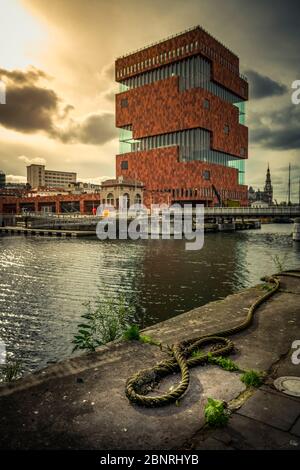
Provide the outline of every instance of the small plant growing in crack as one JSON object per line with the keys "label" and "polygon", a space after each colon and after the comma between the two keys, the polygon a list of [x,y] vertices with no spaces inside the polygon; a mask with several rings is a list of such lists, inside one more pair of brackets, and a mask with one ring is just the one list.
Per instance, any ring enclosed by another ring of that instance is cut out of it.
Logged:
{"label": "small plant growing in crack", "polygon": [[124,332],[123,337],[126,341],[140,340],[140,333],[138,325],[134,324],[129,326],[128,327]]}
{"label": "small plant growing in crack", "polygon": [[236,364],[229,358],[227,358],[223,356],[214,356],[210,353],[208,353],[208,363],[217,365],[227,371],[233,372],[236,371],[240,371],[240,369],[237,364]]}
{"label": "small plant growing in crack", "polygon": [[162,343],[161,342],[154,339],[150,336],[146,335],[140,335],[140,340],[142,343],[149,344],[157,346],[161,348],[162,347]]}
{"label": "small plant growing in crack", "polygon": [[192,357],[196,358],[200,358],[205,356],[205,355],[201,350],[197,349],[197,350],[192,351]]}
{"label": "small plant growing in crack", "polygon": [[255,387],[257,388],[262,385],[263,381],[263,374],[260,372],[254,370],[251,370],[244,372],[241,377],[241,381],[248,387]]}
{"label": "small plant growing in crack", "polygon": [[229,417],[229,411],[226,406],[224,402],[220,400],[216,400],[212,398],[208,398],[204,410],[205,419],[206,423],[211,427],[220,427],[224,426],[228,423]]}
{"label": "small plant growing in crack", "polygon": [[140,334],[140,330],[138,326],[139,325],[133,324],[128,327],[125,331],[123,337],[126,341],[130,341],[134,340],[142,342],[142,343],[155,345],[160,347],[161,343],[158,341],[154,340],[151,336],[145,335]]}

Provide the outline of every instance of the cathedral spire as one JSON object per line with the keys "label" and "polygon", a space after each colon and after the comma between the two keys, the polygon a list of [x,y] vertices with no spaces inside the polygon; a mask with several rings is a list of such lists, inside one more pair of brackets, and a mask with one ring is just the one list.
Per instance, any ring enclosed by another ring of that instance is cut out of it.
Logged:
{"label": "cathedral spire", "polygon": [[268,164],[268,165],[265,184],[264,191],[264,200],[270,205],[272,205],[273,201],[273,189],[271,181],[271,177],[269,163]]}

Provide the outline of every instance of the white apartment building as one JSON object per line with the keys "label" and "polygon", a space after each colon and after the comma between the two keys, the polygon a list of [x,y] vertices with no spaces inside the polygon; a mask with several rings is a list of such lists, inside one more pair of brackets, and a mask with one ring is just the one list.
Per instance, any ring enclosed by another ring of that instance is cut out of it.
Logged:
{"label": "white apartment building", "polygon": [[44,165],[34,164],[27,166],[27,181],[33,189],[40,187],[63,188],[67,186],[71,183],[76,183],[76,178],[77,176],[75,172],[69,172],[50,170],[46,170]]}

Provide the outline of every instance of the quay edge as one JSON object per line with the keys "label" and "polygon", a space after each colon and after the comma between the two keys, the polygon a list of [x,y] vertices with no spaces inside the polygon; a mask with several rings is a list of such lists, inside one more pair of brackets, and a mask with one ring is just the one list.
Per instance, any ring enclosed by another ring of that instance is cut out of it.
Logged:
{"label": "quay edge", "polygon": [[[300,403],[298,399],[287,398],[276,392],[272,384],[278,374],[300,376],[300,367],[292,364],[290,355],[293,342],[300,337],[300,310],[299,305],[300,283],[298,279],[281,278],[281,290],[257,311],[253,325],[247,330],[231,337],[235,344],[235,354],[231,357],[242,369],[254,369],[268,373],[264,385],[252,395],[259,400],[252,407],[246,403],[233,415],[225,432],[233,432],[230,426],[239,427],[239,437],[228,440],[202,435],[204,423],[204,406],[208,397],[229,401],[241,395],[245,389],[238,373],[231,373],[211,365],[191,369],[191,384],[179,406],[169,406],[159,409],[146,409],[135,406],[128,402],[124,392],[125,381],[133,373],[165,358],[165,354],[157,347],[139,342],[114,342],[100,348],[97,352],[72,358],[49,367],[8,385],[0,387],[0,448],[33,449],[181,449],[192,445],[196,448],[248,448],[257,437],[259,429],[261,448],[271,448],[280,444],[283,448],[289,448],[291,442],[300,443],[300,438],[293,427],[300,416]],[[210,303],[148,328],[145,333],[167,345],[193,336],[208,334],[240,323],[245,316],[249,307],[265,290],[261,284],[218,301]],[[160,390],[168,389],[178,376],[167,377]],[[276,421],[276,429],[269,424],[270,416]],[[260,408],[262,415],[257,417]],[[252,420],[251,413],[256,416]]]}

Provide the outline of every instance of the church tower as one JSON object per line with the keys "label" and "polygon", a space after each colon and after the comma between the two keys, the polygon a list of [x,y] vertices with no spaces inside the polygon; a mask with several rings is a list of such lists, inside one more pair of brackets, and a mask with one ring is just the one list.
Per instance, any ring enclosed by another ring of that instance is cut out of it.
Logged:
{"label": "church tower", "polygon": [[272,205],[273,201],[273,188],[271,182],[271,178],[269,165],[268,163],[268,167],[266,176],[266,180],[264,188],[264,201],[268,203],[270,205]]}

